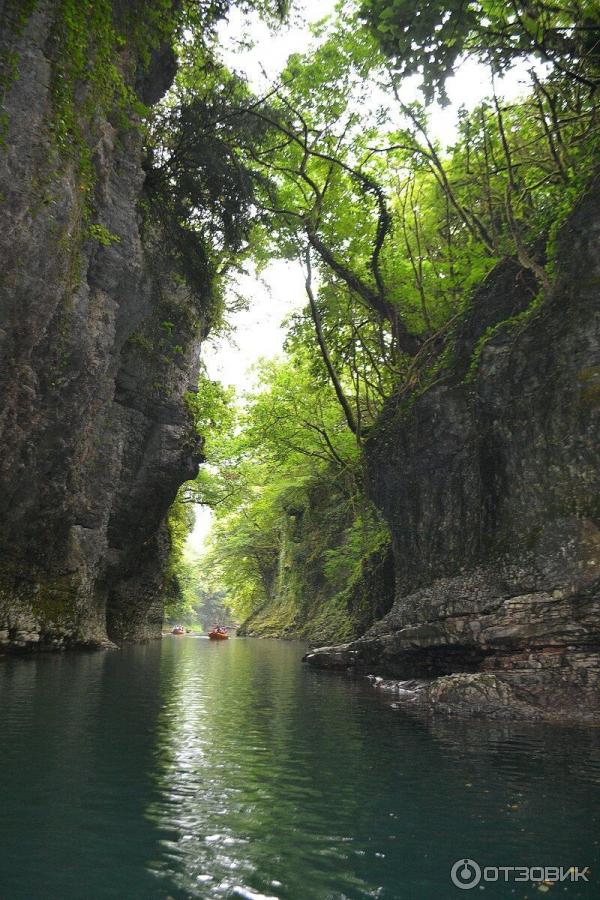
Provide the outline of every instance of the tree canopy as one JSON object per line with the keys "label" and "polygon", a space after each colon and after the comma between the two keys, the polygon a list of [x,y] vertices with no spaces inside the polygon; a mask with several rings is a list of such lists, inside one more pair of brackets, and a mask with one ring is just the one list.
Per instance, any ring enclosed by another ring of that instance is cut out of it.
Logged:
{"label": "tree canopy", "polygon": [[[291,260],[304,270],[306,306],[290,319],[284,358],[261,365],[256,388],[241,402],[205,378],[188,402],[200,433],[207,436],[207,468],[185,489],[183,499],[213,506],[217,520],[205,565],[222,581],[239,611],[246,614],[280,593],[291,544],[303,547],[304,563],[336,598],[358,577],[362,561],[387,542],[385,528],[366,498],[362,472],[363,443],[389,397],[422,391],[437,380],[452,352],[455,326],[488,272],[500,261],[512,257],[535,285],[522,321],[542,305],[554,278],[553,240],[557,230],[596,168],[600,133],[598,118],[598,9],[590,1],[548,4],[479,2],[422,5],[410,0],[365,0],[358,6],[340,4],[333,19],[315,26],[315,46],[294,56],[262,97],[220,63],[215,49],[198,51],[189,40],[182,48],[184,62],[174,89],[154,116],[149,130],[148,187],[149,206],[189,277],[224,283],[231,269],[250,257],[260,266],[273,257]],[[492,73],[490,92],[471,110],[461,109],[451,142],[436,135],[434,98],[445,100],[445,83],[461,60],[475,56]],[[506,101],[497,78],[517,61],[530,69],[530,87],[519,99]],[[405,80],[413,74],[422,78],[422,99],[406,99]]]}
{"label": "tree canopy", "polygon": [[363,0],[361,14],[370,25],[378,42],[401,76],[421,75],[425,97],[430,101],[436,95],[445,99],[445,82],[453,73],[460,59],[468,55],[485,60],[497,74],[504,72],[517,60],[535,57],[550,64],[561,74],[591,88],[598,86],[600,55],[600,10],[594,0],[560,0],[551,3],[537,0],[448,0],[423,3],[418,0]]}

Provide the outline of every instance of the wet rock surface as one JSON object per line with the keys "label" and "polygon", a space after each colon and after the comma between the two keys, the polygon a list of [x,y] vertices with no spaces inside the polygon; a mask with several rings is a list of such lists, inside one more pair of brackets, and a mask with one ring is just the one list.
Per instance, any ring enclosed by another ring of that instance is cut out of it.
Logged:
{"label": "wet rock surface", "polygon": [[475,349],[485,329],[528,306],[533,287],[512,263],[500,264],[488,279],[458,329],[452,362],[437,384],[417,397],[391,400],[367,446],[370,492],[389,522],[393,538],[397,592],[393,609],[361,638],[342,646],[316,649],[306,656],[309,664],[342,670],[427,680],[416,693],[415,703],[424,709],[470,716],[600,721],[600,281],[600,188],[596,181],[560,232],[556,246],[557,280],[552,294],[521,328],[499,326],[475,357]]}

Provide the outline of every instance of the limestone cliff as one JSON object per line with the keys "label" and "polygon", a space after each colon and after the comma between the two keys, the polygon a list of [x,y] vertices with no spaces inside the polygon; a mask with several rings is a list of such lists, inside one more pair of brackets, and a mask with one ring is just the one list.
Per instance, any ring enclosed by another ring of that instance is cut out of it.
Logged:
{"label": "limestone cliff", "polygon": [[[144,191],[141,133],[132,110],[94,110],[89,102],[90,83],[79,80],[67,101],[78,125],[79,146],[62,121],[65,100],[61,96],[61,54],[67,53],[57,22],[66,4],[46,0],[29,4],[1,3],[0,55],[12,64],[3,71],[2,145],[0,149],[0,401],[0,643],[11,646],[84,644],[160,635],[162,616],[160,591],[169,542],[164,518],[181,482],[195,475],[201,449],[183,402],[184,391],[196,389],[199,346],[206,323],[203,298],[192,295],[161,253],[160,237],[144,227],[139,205]],[[165,46],[141,67],[130,45],[121,47],[115,62],[143,102],[154,103],[169,85],[174,73],[174,58]]]}
{"label": "limestone cliff", "polygon": [[363,634],[367,628],[389,611],[394,598],[394,573],[389,541],[384,541],[362,557],[355,573],[352,567],[338,566],[330,573],[326,564],[328,554],[335,553],[351,558],[351,551],[347,543],[354,514],[343,488],[332,479],[328,482],[315,480],[303,501],[287,508],[281,514],[277,556],[273,556],[273,567],[267,575],[268,596],[264,604],[254,611],[242,625],[238,633],[249,636],[294,638],[321,641],[344,641]]}
{"label": "limestone cliff", "polygon": [[600,720],[600,265],[600,184],[595,183],[560,232],[554,250],[556,276],[553,292],[535,313],[523,315],[536,291],[530,276],[508,260],[490,274],[457,331],[451,359],[434,385],[419,394],[391,399],[367,447],[370,493],[391,526],[397,590],[394,608],[359,640],[340,647],[319,650],[309,656],[310,663],[420,680],[405,696],[419,707],[467,713]]}

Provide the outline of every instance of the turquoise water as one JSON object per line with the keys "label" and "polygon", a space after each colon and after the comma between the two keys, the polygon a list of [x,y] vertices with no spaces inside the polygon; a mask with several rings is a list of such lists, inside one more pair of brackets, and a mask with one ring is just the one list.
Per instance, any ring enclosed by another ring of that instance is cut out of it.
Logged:
{"label": "turquoise water", "polygon": [[[299,662],[304,648],[299,644],[238,639],[217,643],[187,636],[107,653],[62,655],[0,660],[0,760],[2,781],[0,827],[0,899],[264,897],[316,900],[367,897],[436,900],[458,897],[483,897],[600,897],[600,730],[437,721],[427,724],[413,720],[364,683],[309,670]],[[545,895],[533,885],[488,883],[470,891],[455,889],[450,880],[451,863],[465,856],[484,866],[591,865],[590,883],[553,885]]]}

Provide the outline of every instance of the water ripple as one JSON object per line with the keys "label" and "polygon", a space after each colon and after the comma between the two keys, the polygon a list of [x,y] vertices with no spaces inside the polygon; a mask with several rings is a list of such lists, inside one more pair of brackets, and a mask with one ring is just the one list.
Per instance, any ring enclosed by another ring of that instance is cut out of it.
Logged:
{"label": "water ripple", "polygon": [[[0,831],[0,896],[9,900],[51,898],[248,898],[252,900],[337,900],[374,897],[390,900],[443,900],[450,896],[449,869],[457,858],[468,856],[486,865],[599,865],[600,732],[596,730],[439,720],[425,725],[394,709],[365,685],[306,669],[299,663],[303,647],[289,643],[234,640],[215,645],[207,641],[180,638],[114,653],[4,661],[0,666],[0,697],[3,719],[0,741],[5,786]],[[568,897],[596,896],[582,889],[569,890]],[[507,896],[488,885],[486,897]]]}

